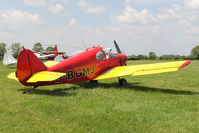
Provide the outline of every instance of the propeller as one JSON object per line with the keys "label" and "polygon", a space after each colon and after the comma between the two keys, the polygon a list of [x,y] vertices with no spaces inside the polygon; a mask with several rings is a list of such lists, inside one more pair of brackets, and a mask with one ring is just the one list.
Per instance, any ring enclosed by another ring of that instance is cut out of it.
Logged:
{"label": "propeller", "polygon": [[115,47],[118,53],[121,53],[121,51],[116,41],[114,40]]}
{"label": "propeller", "polygon": [[[114,40],[115,47],[117,51],[117,53],[119,53],[120,55],[121,51],[116,41]],[[124,65],[127,66],[126,62]]]}

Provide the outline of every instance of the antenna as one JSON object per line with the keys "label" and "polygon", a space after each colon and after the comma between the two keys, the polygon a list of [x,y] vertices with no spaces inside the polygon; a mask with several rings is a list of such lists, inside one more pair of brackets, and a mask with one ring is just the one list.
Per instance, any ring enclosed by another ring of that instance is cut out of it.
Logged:
{"label": "antenna", "polygon": [[84,44],[85,49],[87,49],[87,47],[84,41],[85,40],[82,40],[83,46]]}

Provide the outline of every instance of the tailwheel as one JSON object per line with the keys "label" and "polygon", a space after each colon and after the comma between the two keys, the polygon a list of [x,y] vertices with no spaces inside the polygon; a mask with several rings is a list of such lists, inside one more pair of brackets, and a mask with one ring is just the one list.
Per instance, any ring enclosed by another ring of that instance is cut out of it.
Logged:
{"label": "tailwheel", "polygon": [[120,79],[119,80],[119,85],[123,87],[127,86],[127,82],[126,79],[122,78]]}
{"label": "tailwheel", "polygon": [[97,84],[98,82],[98,80],[90,80],[90,83],[93,84]]}
{"label": "tailwheel", "polygon": [[38,86],[32,86],[27,89],[23,91],[23,95],[24,94],[28,93],[36,89]]}

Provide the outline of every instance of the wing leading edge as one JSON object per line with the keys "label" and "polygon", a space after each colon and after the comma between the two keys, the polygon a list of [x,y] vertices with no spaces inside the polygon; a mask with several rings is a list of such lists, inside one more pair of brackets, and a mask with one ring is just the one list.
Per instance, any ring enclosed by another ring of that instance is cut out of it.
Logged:
{"label": "wing leading edge", "polygon": [[129,76],[127,75],[135,76],[144,75],[160,73],[176,71],[192,62],[190,61],[177,61],[173,62],[160,63],[148,64],[139,65],[125,66],[121,66],[109,69],[109,70],[104,73],[100,75],[96,78],[94,79],[97,80],[111,78],[116,77]]}

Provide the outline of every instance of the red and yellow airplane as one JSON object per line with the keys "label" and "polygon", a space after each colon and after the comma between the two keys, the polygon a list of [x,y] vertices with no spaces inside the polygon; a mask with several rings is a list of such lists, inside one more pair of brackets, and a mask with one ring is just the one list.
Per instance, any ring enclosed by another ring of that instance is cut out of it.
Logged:
{"label": "red and yellow airplane", "polygon": [[17,80],[25,86],[30,86],[34,88],[39,86],[52,85],[60,84],[69,83],[81,82],[90,80],[91,83],[97,83],[98,80],[116,77],[119,79],[119,85],[126,86],[128,82],[123,78],[119,78],[128,75],[134,76],[152,74],[176,71],[190,63],[190,61],[180,61],[161,63],[150,64],[138,65],[126,66],[127,56],[124,54],[122,54],[116,42],[114,41],[116,49],[118,53],[111,53],[111,49],[106,49],[100,46],[88,48],[84,51],[78,53],[72,57],[68,58],[61,62],[49,61],[44,63],[38,59],[32,51],[24,48],[23,49],[18,56],[17,67],[17,71],[8,75],[8,78]]}

